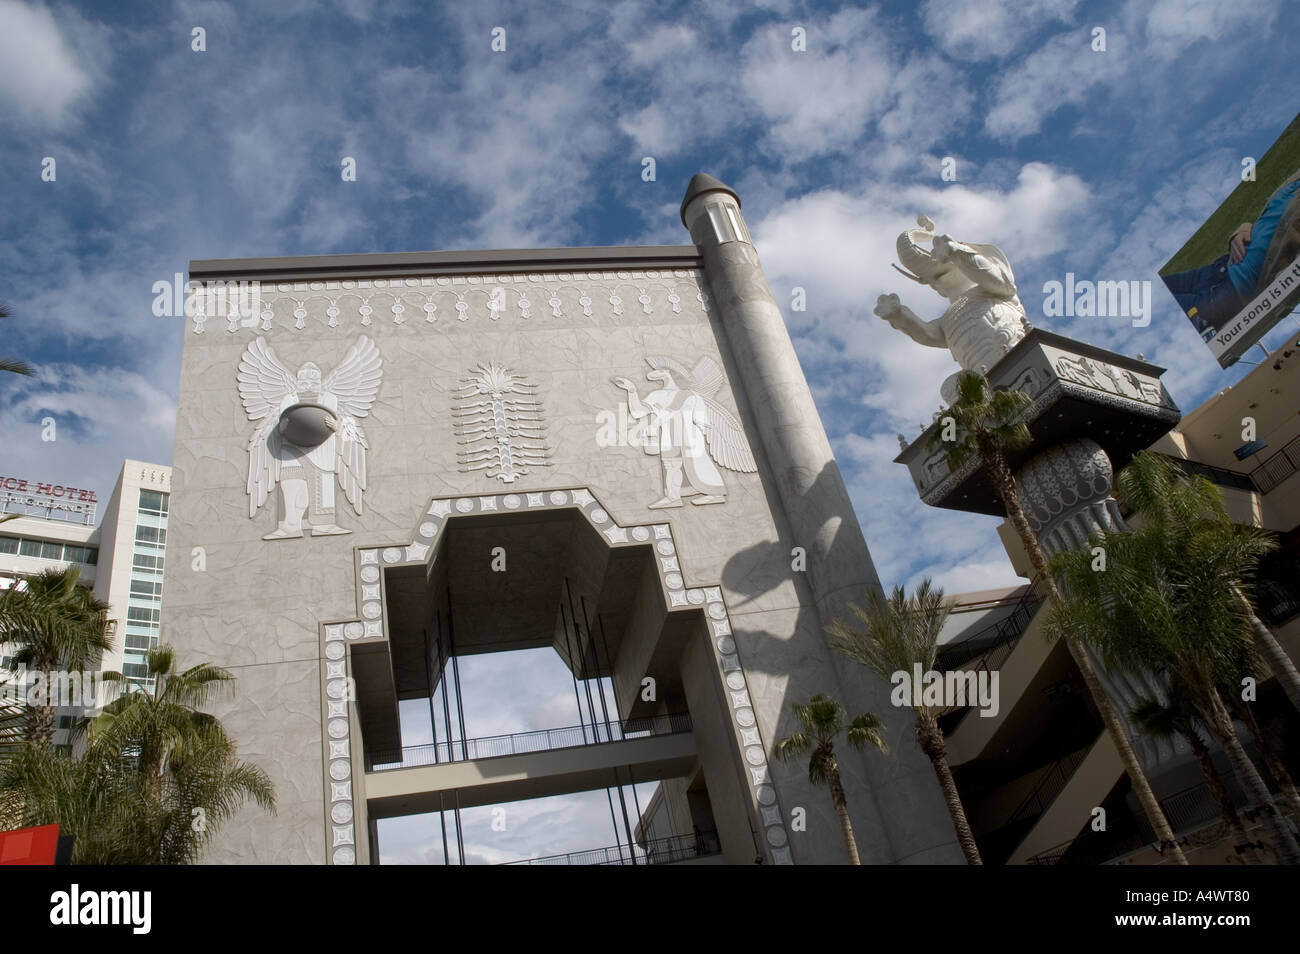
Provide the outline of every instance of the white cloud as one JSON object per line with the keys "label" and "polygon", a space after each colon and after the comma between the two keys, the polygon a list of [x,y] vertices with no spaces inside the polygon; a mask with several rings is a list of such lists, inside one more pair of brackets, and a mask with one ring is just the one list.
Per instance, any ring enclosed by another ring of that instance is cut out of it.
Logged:
{"label": "white cloud", "polygon": [[108,58],[106,31],[65,9],[57,20],[48,8],[15,0],[0,0],[0,109],[18,120],[38,127],[57,128],[66,126],[89,97]]}
{"label": "white cloud", "polygon": [[1046,117],[1063,106],[1082,104],[1098,86],[1115,86],[1125,77],[1128,66],[1128,45],[1122,33],[1108,32],[1106,51],[1098,52],[1091,50],[1091,38],[1087,30],[1075,30],[1053,37],[1037,50],[1020,60],[1015,68],[1004,75],[995,88],[992,107],[986,112],[985,129],[991,136],[1013,142],[1039,131]]}
{"label": "white cloud", "polygon": [[[5,448],[5,468],[10,473],[35,477],[52,474],[61,482],[99,491],[101,501],[107,499],[125,457],[166,464],[171,460],[176,408],[174,399],[142,374],[111,368],[87,369],[67,364],[40,366],[36,378],[14,378],[0,383],[0,401],[7,410],[0,420],[0,445]],[[54,418],[54,440],[46,440],[45,418]]]}
{"label": "white cloud", "polygon": [[743,91],[751,97],[765,123],[765,137],[777,153],[793,161],[852,146],[863,133],[868,123],[879,115],[891,83],[895,59],[889,40],[873,12],[852,8],[838,12],[827,21],[808,25],[808,52],[792,51],[790,30],[774,27],[759,30],[747,44],[742,55]]}
{"label": "white cloud", "polygon": [[925,29],[945,52],[958,59],[981,60],[1004,57],[1022,47],[1031,36],[1046,25],[1056,22],[1068,22],[1075,12],[1079,0],[981,0],[975,3],[968,0],[926,0],[922,11]]}
{"label": "white cloud", "polygon": [[1215,45],[1209,55],[1218,55],[1220,45],[1230,38],[1257,41],[1267,35],[1280,11],[1279,0],[1153,0],[1130,0],[1129,12],[1145,16],[1146,53],[1168,62],[1176,60],[1199,41],[1209,41]]}
{"label": "white cloud", "polygon": [[[1187,107],[1189,97],[1202,96],[1207,82],[1222,76],[1239,83],[1241,64],[1254,61],[1260,42],[1267,37],[1280,13],[1280,0],[1129,0],[1114,14],[1058,34],[1015,63],[998,81],[984,126],[991,136],[1013,142],[1040,131],[1046,119],[1062,107],[1087,105],[1090,114],[1079,122],[1083,128],[1116,121],[1117,116],[1143,119],[1172,108]],[[1106,51],[1092,50],[1092,27],[1105,27]],[[1189,83],[1187,69],[1193,62],[1198,81]]]}
{"label": "white cloud", "polygon": [[990,559],[966,561],[956,565],[941,563],[926,567],[914,574],[906,585],[910,592],[925,577],[929,577],[948,594],[954,595],[1021,585],[1027,582],[1021,577],[1017,576],[1003,550],[998,546],[994,535],[995,545],[989,549],[997,554]]}

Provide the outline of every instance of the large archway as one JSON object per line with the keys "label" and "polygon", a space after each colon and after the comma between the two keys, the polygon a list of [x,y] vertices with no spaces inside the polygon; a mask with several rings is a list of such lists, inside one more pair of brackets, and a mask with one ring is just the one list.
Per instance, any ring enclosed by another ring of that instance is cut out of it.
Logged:
{"label": "large archway", "polygon": [[[364,827],[368,751],[401,747],[396,702],[406,694],[433,691],[427,635],[431,619],[441,639],[444,611],[459,652],[552,644],[578,676],[605,668],[616,686],[617,723],[630,726],[684,704],[690,711],[700,761],[710,779],[720,833],[738,855],[743,827],[746,852],[777,864],[792,863],[787,833],[720,585],[688,586],[669,524],[619,525],[589,491],[583,489],[432,498],[406,537],[389,546],[355,548],[357,613],[355,618],[321,624],[323,752],[330,864],[353,864],[370,856]],[[594,643],[597,620],[605,649],[586,652],[569,638],[560,639],[566,603],[569,620]],[[646,676],[654,680],[654,693],[641,692]],[[395,784],[388,778],[374,781],[376,790]]]}

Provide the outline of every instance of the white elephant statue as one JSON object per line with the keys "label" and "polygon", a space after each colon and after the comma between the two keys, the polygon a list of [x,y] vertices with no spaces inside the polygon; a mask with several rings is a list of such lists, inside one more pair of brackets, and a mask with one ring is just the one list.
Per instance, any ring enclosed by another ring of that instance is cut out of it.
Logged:
{"label": "white elephant statue", "polygon": [[[960,243],[943,234],[936,234],[934,223],[922,214],[917,220],[921,228],[904,231],[896,240],[899,259],[909,271],[894,266],[899,272],[921,284],[928,285],[951,303],[940,318],[926,322],[901,303],[896,293],[879,296],[873,313],[921,344],[949,350],[963,370],[984,372],[993,366],[1024,337],[1029,327],[1008,260],[997,246]],[[940,392],[949,405],[956,400],[957,373],[944,381]]]}

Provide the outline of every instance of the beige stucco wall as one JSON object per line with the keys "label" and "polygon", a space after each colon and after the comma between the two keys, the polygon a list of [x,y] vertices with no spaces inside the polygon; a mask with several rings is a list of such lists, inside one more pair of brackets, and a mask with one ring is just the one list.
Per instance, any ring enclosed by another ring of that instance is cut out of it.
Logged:
{"label": "beige stucco wall", "polygon": [[[398,286],[289,285],[266,293],[275,315],[230,329],[222,316],[187,327],[178,411],[162,633],[191,660],[207,659],[232,669],[238,679],[235,698],[212,705],[240,743],[240,754],[269,771],[281,802],[275,818],[250,809],[224,830],[210,861],[325,862],[327,855],[321,748],[320,625],[358,617],[353,548],[405,544],[431,497],[587,487],[618,524],[670,523],[687,586],[720,585],[729,607],[765,750],[790,727],[789,702],[840,689],[803,581],[791,570],[789,533],[719,319],[703,302],[698,271],[416,277]],[[374,405],[360,422],[369,445],[364,512],[359,516],[337,495],[338,521],[351,535],[263,541],[276,524],[275,497],[250,520],[247,447],[253,430],[236,387],[237,369],[248,344],[262,337],[291,372],[312,360],[326,377],[363,334],[377,342],[384,374]],[[690,367],[704,355],[717,360],[728,376],[716,399],[739,416],[759,464],[757,474],[723,473],[729,495],[725,505],[648,510],[664,493],[660,462],[637,446],[598,447],[598,414],[617,411],[625,396],[609,379],[626,376],[644,395],[660,386],[646,379],[648,355],[667,355]],[[451,415],[456,389],[479,364],[504,364],[539,387],[552,463],[509,484],[459,468]],[[805,766],[770,763],[784,811],[807,806],[816,822],[790,842],[796,861],[834,860],[843,851],[825,791],[808,785]],[[863,860],[894,860],[889,837],[882,829],[859,765],[846,757],[846,779],[856,789]],[[952,839],[915,819],[898,819],[899,832],[934,851]],[[503,290],[504,309],[491,310],[491,290]],[[202,548],[205,570],[191,569],[195,548]],[[702,749],[714,744],[712,732],[699,732]],[[438,301],[432,322],[420,303]],[[456,293],[467,301],[464,313],[454,309]],[[330,325],[331,299],[341,312]]]}

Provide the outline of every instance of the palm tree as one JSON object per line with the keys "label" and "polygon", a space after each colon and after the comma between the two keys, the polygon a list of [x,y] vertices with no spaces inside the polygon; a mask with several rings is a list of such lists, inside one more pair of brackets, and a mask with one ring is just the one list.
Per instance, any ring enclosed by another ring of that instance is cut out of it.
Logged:
{"label": "palm tree", "polygon": [[[16,359],[0,358],[0,372],[8,372],[23,375],[32,375],[34,372],[33,368],[25,362]],[[0,319],[10,317],[10,312],[4,304],[0,302]]]}
{"label": "palm tree", "polygon": [[[1026,551],[1035,572],[1055,604],[1061,603],[1062,595],[1049,570],[1046,557],[1021,507],[1007,452],[1027,446],[1032,438],[1022,417],[1031,400],[1020,390],[994,391],[983,374],[967,371],[958,374],[958,400],[944,412],[955,422],[956,437],[946,454],[950,470],[955,472],[972,454],[977,456]],[[1060,631],[1119,756],[1145,814],[1163,845],[1177,864],[1187,865],[1186,859],[1144,773],[1124,727],[1103,688],[1085,647],[1066,626]]]}
{"label": "palm tree", "polygon": [[1053,607],[1048,626],[1058,633],[1063,627],[1095,647],[1109,664],[1123,671],[1161,675],[1194,706],[1203,723],[1224,748],[1234,773],[1252,803],[1264,813],[1266,825],[1285,864],[1300,864],[1300,846],[1283,820],[1264,781],[1245,752],[1219,688],[1236,684],[1243,652],[1250,649],[1251,629],[1230,582],[1241,578],[1261,555],[1261,536],[1245,528],[1210,520],[1171,534],[1167,523],[1155,522],[1133,530],[1100,532],[1090,543],[1106,548],[1107,570],[1095,573],[1088,548],[1055,554],[1052,568],[1069,587],[1070,599]]}
{"label": "palm tree", "polygon": [[1255,859],[1254,848],[1223,780],[1215,766],[1209,749],[1201,735],[1201,719],[1185,693],[1175,690],[1170,693],[1170,700],[1166,705],[1155,699],[1143,699],[1131,712],[1135,722],[1149,735],[1164,738],[1181,737],[1187,741],[1197,761],[1208,789],[1219,807],[1221,817],[1238,839],[1238,844],[1251,844],[1251,857]]}
{"label": "palm tree", "polygon": [[1274,742],[1272,735],[1263,731],[1255,715],[1252,704],[1242,700],[1238,694],[1224,687],[1222,691],[1232,713],[1240,718],[1245,723],[1255,742],[1256,749],[1268,772],[1273,778],[1297,821],[1300,822],[1300,794]]}
{"label": "palm tree", "polygon": [[61,834],[74,837],[73,863],[128,864],[136,858],[134,846],[126,833],[148,809],[131,777],[117,769],[114,761],[90,752],[78,759],[44,744],[26,742],[0,761],[0,827],[25,827],[57,823]]}
{"label": "palm tree", "polygon": [[[1187,533],[1207,523],[1223,528],[1232,523],[1225,509],[1220,491],[1205,477],[1184,475],[1169,459],[1149,451],[1142,451],[1127,465],[1117,478],[1117,496],[1146,522],[1162,524],[1170,534]],[[1229,591],[1240,604],[1248,619],[1255,648],[1274,674],[1294,707],[1300,711],[1300,673],[1273,633],[1259,618],[1246,594],[1246,585],[1243,579],[1228,580]],[[1276,548],[1276,543],[1259,531],[1254,531],[1261,539],[1262,555]]]}
{"label": "palm tree", "polygon": [[197,862],[220,826],[250,800],[274,812],[274,790],[264,770],[238,760],[234,746],[217,719],[196,709],[214,688],[232,683],[228,671],[204,664],[177,673],[171,647],[160,647],[148,655],[155,686],[115,700],[92,725],[83,754],[78,758],[30,742],[0,761],[0,823],[9,822],[11,826],[59,823],[61,831],[75,836],[74,864],[177,864]]}
{"label": "palm tree", "polygon": [[[846,798],[834,749],[834,739],[845,729],[846,711],[837,701],[818,693],[806,704],[792,703],[792,710],[801,728],[776,744],[775,753],[782,761],[789,761],[809,752],[808,774],[810,782],[827,784],[839,820],[851,864],[860,865],[860,860],[847,807]],[[848,724],[846,733],[849,743],[857,749],[869,745],[888,753],[888,745],[881,733],[884,724],[875,715],[868,713],[857,717]]]}
{"label": "palm tree", "polygon": [[[93,592],[79,583],[79,572],[74,566],[61,569],[44,571],[27,579],[24,588],[12,587],[0,592],[0,642],[12,642],[18,647],[11,660],[11,672],[23,666],[28,670],[43,673],[97,670],[103,652],[112,649],[114,643],[108,633],[108,604],[94,597]],[[36,707],[30,726],[31,741],[49,744],[53,734],[55,701],[49,693],[43,704]]]}
{"label": "palm tree", "polygon": [[[870,591],[866,608],[850,604],[850,609],[866,629],[858,631],[836,619],[829,628],[833,647],[868,667],[882,679],[890,681],[899,671],[910,675],[918,665],[923,673],[935,669],[939,634],[952,609],[953,601],[944,599],[943,591],[926,578],[919,585],[913,597],[907,597],[903,587],[896,586],[888,597],[876,590]],[[910,701],[915,713],[917,739],[921,749],[929,758],[940,785],[968,864],[981,865],[982,861],[947,760],[945,740],[938,723],[938,712],[918,697]]]}
{"label": "palm tree", "polygon": [[[150,649],[146,657],[148,674],[155,681],[152,689],[142,688],[127,692],[108,704],[88,728],[92,740],[109,740],[118,748],[135,751],[140,775],[153,783],[159,783],[167,770],[170,758],[204,742],[207,736],[215,733],[224,738],[224,731],[216,717],[199,710],[215,689],[230,686],[234,678],[229,671],[205,662],[181,672],[176,671],[175,651],[171,646],[163,645]],[[123,681],[119,674],[111,674],[109,679]]]}

